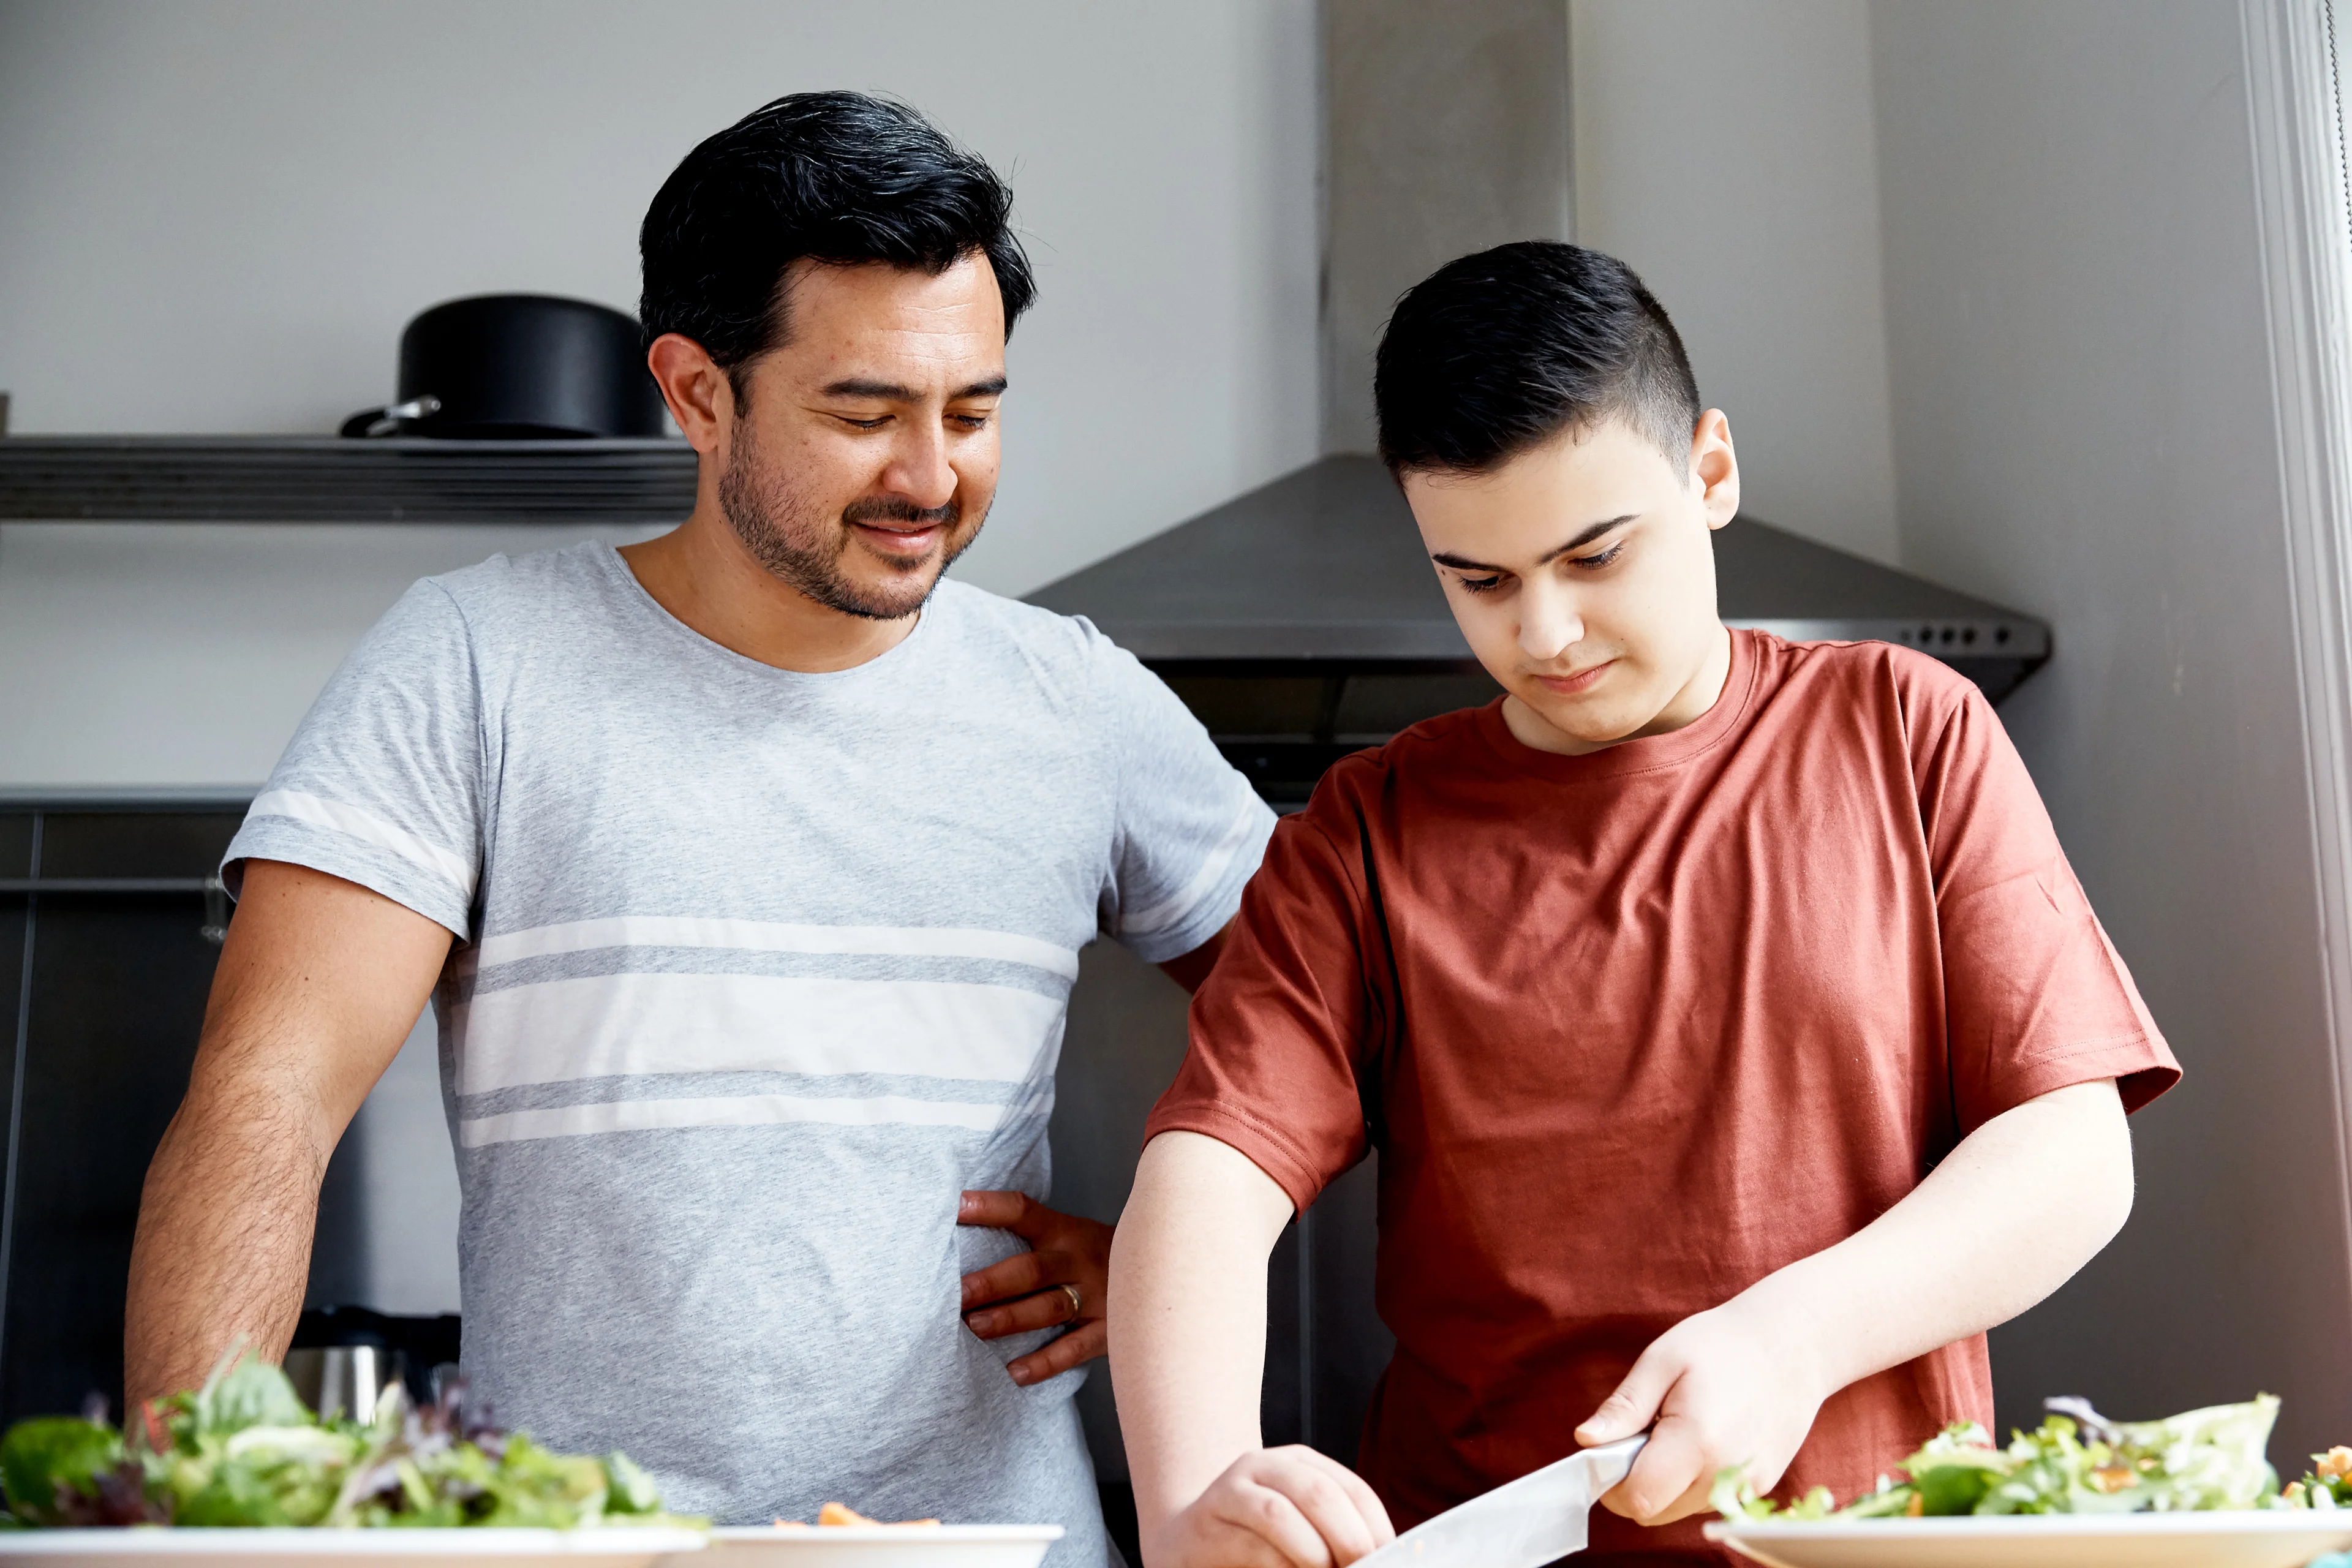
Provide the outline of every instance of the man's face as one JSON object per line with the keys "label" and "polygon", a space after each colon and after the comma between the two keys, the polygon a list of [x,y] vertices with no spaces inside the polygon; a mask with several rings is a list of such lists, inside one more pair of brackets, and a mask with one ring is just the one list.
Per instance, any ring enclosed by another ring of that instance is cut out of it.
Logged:
{"label": "man's face", "polygon": [[719,498],[723,512],[746,547],[770,572],[818,602],[852,615],[890,621],[914,614],[929,596],[944,569],[978,535],[994,494],[1000,460],[996,410],[1004,386],[1004,318],[997,283],[985,258],[972,255],[937,277],[880,264],[843,267],[797,262],[786,278],[788,341],[752,362],[743,378],[749,397],[722,437]]}
{"label": "man's face", "polygon": [[1737,468],[1723,416],[1710,410],[1700,422],[1688,463],[1670,462],[1655,444],[1619,419],[1563,435],[1485,476],[1406,473],[1402,486],[1458,623],[1479,661],[1528,712],[1515,717],[1514,731],[1544,749],[1574,753],[1679,727],[1704,713],[1717,692],[1704,679],[1722,647],[1709,531],[1729,521],[1738,504]]}

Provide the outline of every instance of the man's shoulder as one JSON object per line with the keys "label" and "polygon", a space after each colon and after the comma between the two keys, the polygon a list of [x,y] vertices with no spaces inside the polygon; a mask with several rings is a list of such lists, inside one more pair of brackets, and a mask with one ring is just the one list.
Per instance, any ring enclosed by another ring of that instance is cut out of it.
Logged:
{"label": "man's shoulder", "polygon": [[931,600],[933,608],[952,622],[960,635],[989,639],[1036,651],[1047,657],[1084,658],[1094,643],[1108,640],[1084,617],[1068,616],[947,577],[940,580]]}
{"label": "man's shoulder", "polygon": [[609,586],[608,547],[598,542],[589,541],[514,557],[500,552],[473,564],[422,578],[417,585],[437,592],[466,612],[519,609],[594,594]]}
{"label": "man's shoulder", "polygon": [[943,642],[954,645],[958,668],[965,679],[982,679],[1037,691],[1055,705],[1102,690],[1098,683],[1108,679],[1117,688],[1120,674],[1142,675],[1140,667],[1087,618],[1062,614],[950,579],[941,580],[925,613],[938,616]]}

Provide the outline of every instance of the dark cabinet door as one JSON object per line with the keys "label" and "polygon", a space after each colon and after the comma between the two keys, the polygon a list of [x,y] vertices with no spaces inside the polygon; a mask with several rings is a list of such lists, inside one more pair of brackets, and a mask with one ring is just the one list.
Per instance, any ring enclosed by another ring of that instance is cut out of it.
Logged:
{"label": "dark cabinet door", "polygon": [[205,935],[208,904],[202,887],[240,818],[236,812],[84,810],[33,812],[22,868],[0,861],[0,973],[12,1058],[5,1191],[0,1201],[0,1421],[77,1410],[93,1391],[121,1410],[122,1333],[130,1249],[146,1168],[187,1084],[218,949]]}

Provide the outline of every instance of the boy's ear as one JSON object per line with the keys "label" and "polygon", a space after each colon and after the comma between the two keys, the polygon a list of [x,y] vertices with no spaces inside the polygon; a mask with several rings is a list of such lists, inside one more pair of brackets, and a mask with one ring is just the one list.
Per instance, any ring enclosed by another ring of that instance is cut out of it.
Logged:
{"label": "boy's ear", "polygon": [[1710,530],[1722,528],[1738,512],[1740,488],[1736,454],[1726,416],[1719,409],[1708,409],[1701,416],[1694,434],[1691,456],[1691,471],[1695,481],[1700,488],[1704,511]]}

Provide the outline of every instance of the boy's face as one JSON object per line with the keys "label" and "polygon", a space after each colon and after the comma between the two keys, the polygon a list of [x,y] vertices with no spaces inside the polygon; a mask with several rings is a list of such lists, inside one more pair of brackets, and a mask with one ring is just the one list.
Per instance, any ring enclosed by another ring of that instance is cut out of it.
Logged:
{"label": "boy's face", "polygon": [[1679,728],[1704,714],[1718,694],[1727,668],[1728,642],[1717,616],[1710,531],[1728,521],[1738,508],[1738,478],[1727,423],[1719,411],[1708,410],[1699,422],[1686,463],[1671,462],[1651,440],[1617,418],[1560,436],[1485,476],[1406,472],[1402,486],[1458,622],[1477,658],[1507,690],[1506,717],[1521,742],[1572,755]]}

